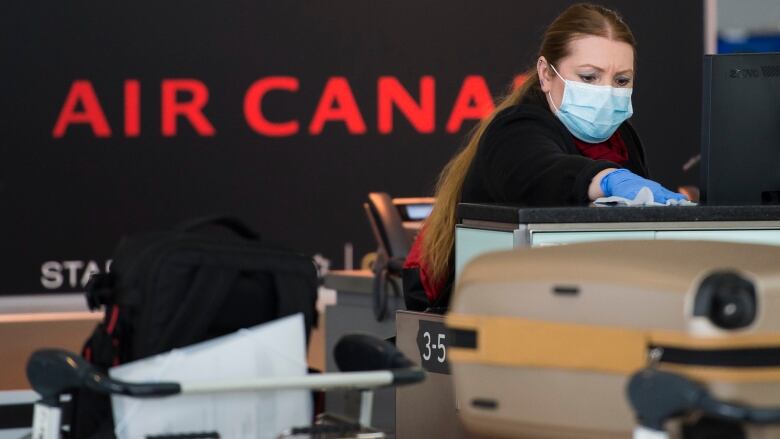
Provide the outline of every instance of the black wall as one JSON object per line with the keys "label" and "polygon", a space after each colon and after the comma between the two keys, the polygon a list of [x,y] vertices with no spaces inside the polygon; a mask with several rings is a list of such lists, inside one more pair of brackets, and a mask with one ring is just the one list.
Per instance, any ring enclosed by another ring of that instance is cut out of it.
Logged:
{"label": "black wall", "polygon": [[[0,19],[0,54],[3,60],[0,107],[0,214],[1,294],[81,290],[80,281],[89,260],[102,265],[122,234],[170,226],[183,218],[217,212],[241,215],[265,236],[312,254],[322,253],[340,267],[343,243],[354,242],[357,259],[374,246],[361,206],[367,192],[381,190],[396,196],[430,195],[438,171],[463,141],[473,119],[453,134],[444,129],[464,78],[475,74],[485,78],[494,96],[500,94],[515,75],[533,63],[542,30],[569,1],[417,1],[373,2],[346,0],[335,2],[274,1],[213,2],[191,0],[178,2],[141,1],[127,2],[5,2]],[[699,149],[701,55],[703,51],[702,1],[606,1],[621,12],[639,40],[638,76],[634,96],[634,123],[645,143],[653,176],[669,186],[696,182],[696,177],[683,175],[681,165]],[[377,82],[383,75],[396,77],[416,100],[421,76],[432,76],[435,81],[435,126],[432,133],[419,133],[396,109],[394,131],[381,135],[377,125]],[[178,120],[176,137],[161,134],[161,82],[179,78],[194,78],[206,85],[210,97],[203,111],[216,132],[211,136],[200,136],[184,118]],[[244,96],[254,81],[272,75],[298,78],[298,92],[272,91],[263,102],[264,114],[273,121],[299,120],[300,133],[288,137],[268,137],[251,130],[243,114]],[[342,122],[327,123],[319,136],[307,130],[328,79],[343,76],[349,83],[367,128],[364,134],[350,134]],[[111,137],[97,137],[88,124],[72,124],[60,138],[52,133],[73,82],[90,81],[111,129]],[[128,79],[140,83],[140,136],[125,136],[123,86]],[[41,266],[48,261],[49,287],[42,284]],[[64,276],[59,286],[54,271]]]}

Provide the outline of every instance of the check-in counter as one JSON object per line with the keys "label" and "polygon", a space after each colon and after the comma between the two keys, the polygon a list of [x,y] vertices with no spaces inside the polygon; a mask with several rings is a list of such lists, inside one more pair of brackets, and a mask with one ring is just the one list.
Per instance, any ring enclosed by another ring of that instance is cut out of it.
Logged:
{"label": "check-in counter", "polygon": [[25,389],[30,388],[25,374],[27,360],[34,350],[46,347],[60,348],[79,352],[87,338],[102,317],[102,313],[88,311],[83,294],[67,295],[11,296],[0,298],[0,346],[2,346],[3,360],[0,364],[0,391]]}
{"label": "check-in counter", "polygon": [[426,370],[426,380],[419,384],[399,387],[396,391],[396,437],[407,439],[424,439],[435,438],[464,439],[472,437],[465,429],[458,416],[454,391],[447,355],[447,348],[451,340],[451,335],[445,326],[443,315],[406,311],[397,311],[396,316],[397,334],[396,343],[399,350],[409,359]]}
{"label": "check-in counter", "polygon": [[32,420],[32,404],[37,398],[36,394],[30,389],[26,376],[26,364],[29,357],[35,350],[43,348],[61,348],[75,352],[79,352],[87,338],[102,317],[102,313],[88,311],[83,294],[63,294],[59,295],[0,296],[0,350],[2,354],[0,365],[0,439],[21,437],[28,431]]}
{"label": "check-in counter", "polygon": [[[333,349],[340,338],[349,333],[359,332],[368,333],[384,339],[395,336],[394,310],[404,309],[403,298],[388,292],[388,311],[384,320],[377,322],[373,310],[373,272],[369,270],[335,270],[325,275],[323,286],[336,291],[336,303],[325,307],[325,335],[326,371],[338,371],[332,355]],[[389,281],[397,283],[398,291],[402,291],[400,279],[393,278]]]}
{"label": "check-in counter", "polygon": [[[648,240],[661,239],[712,240],[780,245],[780,206],[730,207],[699,206],[673,207],[602,207],[528,208],[504,205],[463,203],[458,206],[458,223],[456,227],[456,276],[470,259],[487,252],[537,246],[555,245],[602,240]],[[447,347],[451,341],[451,336],[444,324],[444,316],[399,310],[396,314],[397,345],[404,354],[429,372],[426,381],[418,385],[399,388],[396,393],[396,430],[398,437],[411,438],[445,437],[460,438],[470,437],[458,417],[452,381],[447,362]]]}
{"label": "check-in counter", "polygon": [[[373,310],[373,272],[369,270],[335,270],[325,275],[324,287],[336,290],[336,304],[325,306],[324,317],[326,370],[330,372],[338,371],[333,356],[333,348],[342,336],[351,333],[366,333],[385,339],[396,336],[395,311],[404,308],[403,297],[389,294],[386,318],[380,322],[376,320]],[[376,390],[373,405],[372,424],[381,430],[393,432],[395,425],[395,388],[387,388]],[[347,415],[353,417],[357,415],[360,405],[360,399],[356,392],[340,391],[331,391],[326,394],[326,408],[328,412]],[[401,280],[394,278],[390,281],[397,283],[398,291],[402,291]]]}
{"label": "check-in counter", "polygon": [[455,261],[457,277],[465,264],[474,257],[486,252],[536,246],[554,245],[603,240],[645,240],[662,239],[707,240],[780,245],[780,206],[679,206],[657,207],[599,207],[593,206],[549,208],[530,208],[507,205],[462,203],[458,207],[458,222],[456,226]]}
{"label": "check-in counter", "polygon": [[[603,240],[643,240],[666,239],[712,240],[780,245],[780,206],[721,207],[717,206],[655,207],[591,207],[527,208],[507,205],[463,203],[459,205],[455,247],[456,257],[456,276],[471,258],[490,251]],[[404,354],[427,370],[428,376],[425,382],[418,385],[398,388],[395,392],[395,436],[412,439],[433,437],[466,438],[471,437],[459,421],[446,354],[450,336],[443,323],[443,316],[402,310],[402,300],[391,301],[391,308],[399,309],[394,318],[379,323],[374,320],[372,308],[372,272],[357,271],[334,271],[326,277],[325,286],[337,290],[337,304],[326,308],[326,348],[329,353],[340,336],[349,332],[367,332],[386,337],[397,334],[396,344]],[[384,402],[374,413],[384,423],[391,418]],[[335,368],[329,355],[328,369]]]}

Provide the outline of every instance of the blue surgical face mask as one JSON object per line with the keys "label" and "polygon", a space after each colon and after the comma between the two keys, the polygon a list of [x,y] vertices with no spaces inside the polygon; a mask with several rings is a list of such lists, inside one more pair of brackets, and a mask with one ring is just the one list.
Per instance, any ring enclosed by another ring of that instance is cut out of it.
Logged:
{"label": "blue surgical face mask", "polygon": [[609,86],[600,86],[564,79],[551,64],[549,64],[558,77],[565,83],[561,106],[557,109],[548,91],[548,96],[557,116],[572,134],[580,140],[590,143],[599,143],[605,141],[616,131],[619,125],[634,114],[631,101],[632,88],[617,88]]}

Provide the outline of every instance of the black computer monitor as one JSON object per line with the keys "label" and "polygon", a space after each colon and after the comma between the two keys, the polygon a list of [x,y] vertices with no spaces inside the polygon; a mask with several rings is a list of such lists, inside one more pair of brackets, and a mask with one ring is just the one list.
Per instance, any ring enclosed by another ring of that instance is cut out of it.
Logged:
{"label": "black computer monitor", "polygon": [[710,205],[745,205],[780,204],[780,53],[706,55],[704,61],[704,76],[701,166],[701,202]]}

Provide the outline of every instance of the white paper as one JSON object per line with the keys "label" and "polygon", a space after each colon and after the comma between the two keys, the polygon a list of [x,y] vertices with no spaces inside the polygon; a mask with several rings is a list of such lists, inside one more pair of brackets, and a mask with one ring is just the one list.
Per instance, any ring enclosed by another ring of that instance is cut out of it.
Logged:
{"label": "white paper", "polygon": [[617,196],[605,197],[599,198],[594,201],[595,206],[678,206],[695,206],[696,203],[686,200],[669,199],[665,204],[661,203],[655,201],[652,191],[647,187],[642,187],[637,194],[634,199],[629,199]]}
{"label": "white paper", "polygon": [[[311,419],[311,393],[307,390],[286,390],[280,391],[219,393],[143,399],[115,396],[111,398],[117,439],[143,439],[148,435],[216,431],[224,438],[275,438],[281,431],[294,426],[307,426]],[[172,381],[176,382],[284,376],[301,376],[307,373],[303,316],[298,314],[201,343],[110,369],[110,377],[133,382],[154,381]]]}

